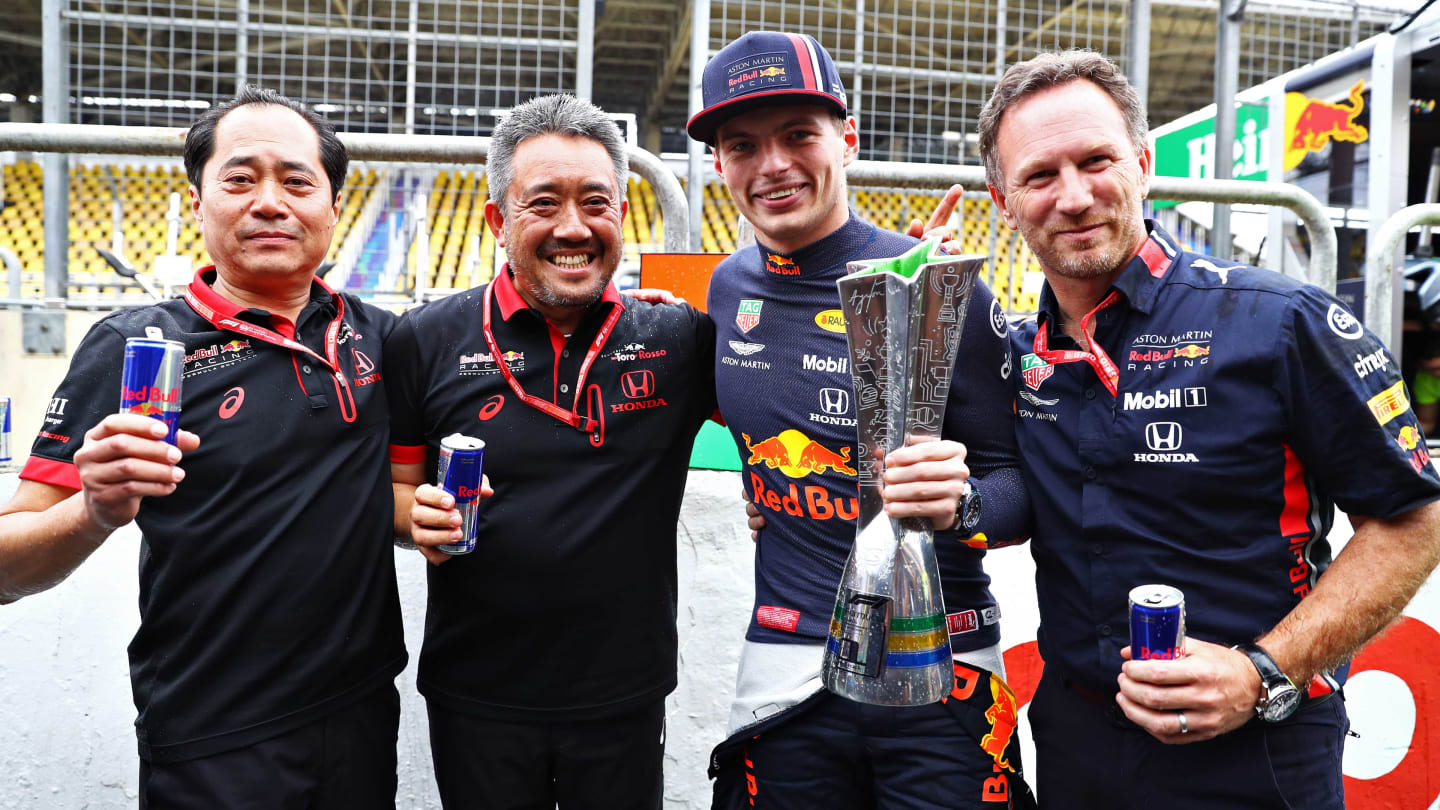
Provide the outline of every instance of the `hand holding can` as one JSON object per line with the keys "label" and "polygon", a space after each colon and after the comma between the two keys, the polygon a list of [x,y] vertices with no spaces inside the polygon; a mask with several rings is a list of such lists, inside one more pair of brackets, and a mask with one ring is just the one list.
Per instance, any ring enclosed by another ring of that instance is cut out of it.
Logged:
{"label": "hand holding can", "polygon": [[146,338],[130,338],[126,341],[122,372],[120,413],[134,413],[152,417],[165,423],[168,429],[165,441],[173,446],[177,445],[178,426],[181,410],[181,395],[185,355],[185,346],[177,341]]}
{"label": "hand holding can", "polygon": [[1131,660],[1172,660],[1183,656],[1185,643],[1185,613],[1183,592],[1169,585],[1152,584],[1135,587],[1129,593],[1129,616],[1131,632]]}
{"label": "hand holding can", "polygon": [[440,550],[451,555],[461,555],[470,553],[475,549],[478,511],[480,506],[485,442],[481,440],[456,433],[444,438],[441,442],[438,472],[438,486],[455,498],[455,507],[461,517],[461,538],[458,542],[439,546]]}

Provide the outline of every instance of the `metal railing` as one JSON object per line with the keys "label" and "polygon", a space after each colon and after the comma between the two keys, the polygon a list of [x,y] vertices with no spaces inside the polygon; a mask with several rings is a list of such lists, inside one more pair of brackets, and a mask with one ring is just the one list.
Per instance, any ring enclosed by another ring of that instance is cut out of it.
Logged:
{"label": "metal railing", "polygon": [[[1338,252],[1335,230],[1324,207],[1309,193],[1287,184],[1153,177],[1150,184],[1150,198],[1159,200],[1202,201],[1216,203],[1252,203],[1287,207],[1299,217],[1310,233],[1312,252],[1308,280],[1334,293]],[[185,129],[107,126],[99,125],[0,123],[0,151],[133,155],[176,156],[182,153]],[[488,137],[340,133],[353,160],[484,164],[488,151]],[[983,167],[872,161],[856,161],[847,168],[847,178],[851,184],[934,189],[957,183],[975,191],[985,188]],[[628,148],[630,169],[650,183],[661,209],[664,226],[664,249],[672,253],[690,251],[687,198],[677,178],[657,156],[634,146]]]}
{"label": "metal railing", "polygon": [[[0,123],[0,151],[160,156],[182,155],[185,129],[173,128],[64,124],[34,124]],[[352,160],[369,161],[484,164],[488,152],[489,137],[339,133]],[[629,169],[650,183],[660,207],[664,226],[664,249],[669,252],[688,251],[689,214],[685,194],[677,178],[657,156],[637,147],[628,146]],[[58,280],[54,288],[65,289],[64,280]],[[47,260],[47,277],[51,272],[51,264]]]}
{"label": "metal railing", "polygon": [[[1278,183],[1247,181],[1195,179],[1157,176],[1151,178],[1149,198],[1155,200],[1224,203],[1250,203],[1285,207],[1297,215],[1309,231],[1312,251],[1307,281],[1333,294],[1336,288],[1338,260],[1338,245],[1335,230],[1327,211],[1314,196],[1296,186]],[[969,190],[986,189],[983,166],[955,166],[875,161],[856,161],[847,168],[847,179],[851,184],[916,188],[944,188],[957,183]]]}
{"label": "metal railing", "polygon": [[1365,323],[1370,330],[1386,342],[1392,352],[1398,354],[1400,350],[1403,325],[1397,317],[1402,301],[1396,294],[1396,270],[1393,264],[1395,255],[1407,233],[1415,226],[1440,224],[1440,204],[1430,203],[1413,205],[1400,209],[1383,222],[1369,246],[1365,269]]}

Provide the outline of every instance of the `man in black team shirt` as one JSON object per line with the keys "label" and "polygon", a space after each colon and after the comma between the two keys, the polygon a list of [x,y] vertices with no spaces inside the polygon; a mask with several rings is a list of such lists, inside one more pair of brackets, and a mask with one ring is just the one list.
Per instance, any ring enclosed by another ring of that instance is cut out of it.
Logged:
{"label": "man in black team shirt", "polygon": [[[189,131],[184,151],[193,209],[214,266],[200,270],[182,299],[112,314],[95,325],[75,351],[13,498],[0,509],[0,601],[8,602],[58,584],[117,528],[135,519],[141,530],[140,627],[129,648],[140,758],[140,808],[378,808],[394,806],[399,702],[392,680],[406,663],[393,563],[390,484],[385,469],[388,412],[379,360],[395,317],[328,288],[313,276],[331,242],[349,159],[333,128],[319,116],[276,93],[245,87],[235,99],[206,112]],[[178,448],[165,443],[163,423],[141,415],[116,413],[125,339],[156,336],[184,343],[186,355]]]}
{"label": "man in black team shirt", "polygon": [[[658,306],[619,297],[610,280],[621,258],[628,156],[617,127],[599,108],[569,96],[546,96],[511,109],[492,136],[487,168],[491,197],[484,212],[509,261],[491,284],[406,312],[385,347],[393,415],[392,456],[398,533],[410,536],[437,565],[429,569],[429,605],[417,685],[427,699],[435,772],[446,808],[660,808],[665,697],[676,686],[676,529],[693,437],[715,406],[711,379],[715,327],[689,306]],[[449,559],[432,547],[458,539],[460,520],[450,497],[433,485],[439,441],[455,431],[486,441],[485,470],[495,490],[479,507],[477,549]]]}
{"label": "man in black team shirt", "polygon": [[741,451],[746,489],[760,523],[755,560],[756,600],[742,655],[728,739],[713,757],[717,808],[975,808],[1003,806],[1029,796],[1019,778],[1014,696],[1004,683],[996,605],[981,565],[983,549],[1029,536],[1029,504],[1020,478],[1012,417],[1006,320],[991,292],[980,284],[970,304],[940,440],[903,448],[888,456],[884,495],[890,517],[924,516],[933,520],[956,680],[946,703],[907,709],[861,705],[820,690],[821,658],[839,581],[853,539],[856,509],[856,411],[836,282],[850,261],[896,256],[914,246],[915,239],[875,228],[845,206],[845,167],[859,151],[854,118],[848,118],[844,89],[827,52],[807,35],[753,31],[726,46],[707,63],[702,80],[705,107],[688,124],[689,135],[713,147],[716,166],[741,214],[753,225],[757,242],[720,263],[712,277],[707,308],[717,328],[716,384],[720,410]]}

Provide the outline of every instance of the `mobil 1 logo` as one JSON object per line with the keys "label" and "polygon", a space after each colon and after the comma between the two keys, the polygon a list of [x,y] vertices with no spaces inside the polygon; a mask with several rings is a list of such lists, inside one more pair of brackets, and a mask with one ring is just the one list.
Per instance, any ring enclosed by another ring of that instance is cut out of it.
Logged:
{"label": "mobil 1 logo", "polygon": [[1122,401],[1122,409],[1126,411],[1140,411],[1203,407],[1208,406],[1206,387],[1176,387],[1150,392],[1125,392]]}

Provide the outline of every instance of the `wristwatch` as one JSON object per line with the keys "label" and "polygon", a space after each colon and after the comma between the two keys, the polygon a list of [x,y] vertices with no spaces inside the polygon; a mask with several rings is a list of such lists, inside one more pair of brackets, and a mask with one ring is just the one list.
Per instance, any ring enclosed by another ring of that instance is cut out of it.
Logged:
{"label": "wristwatch", "polygon": [[1252,642],[1244,642],[1231,648],[1246,654],[1256,668],[1262,682],[1262,693],[1255,707],[1257,715],[1266,722],[1273,723],[1286,719],[1298,708],[1302,697],[1301,693],[1263,648]]}
{"label": "wristwatch", "polygon": [[954,529],[967,537],[973,535],[980,522],[982,501],[979,490],[972,484],[967,487],[967,492],[958,500],[956,512]]}

